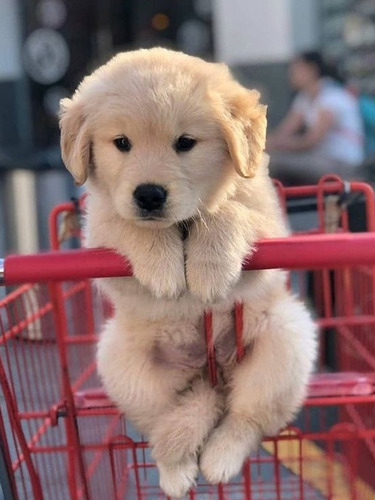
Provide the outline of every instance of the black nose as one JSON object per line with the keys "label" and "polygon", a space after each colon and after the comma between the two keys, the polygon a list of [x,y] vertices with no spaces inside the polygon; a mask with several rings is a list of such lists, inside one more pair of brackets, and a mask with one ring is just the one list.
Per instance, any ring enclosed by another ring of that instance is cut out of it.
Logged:
{"label": "black nose", "polygon": [[139,208],[150,212],[156,210],[160,210],[165,202],[167,197],[167,191],[163,187],[159,185],[149,184],[141,184],[134,190],[133,196]]}

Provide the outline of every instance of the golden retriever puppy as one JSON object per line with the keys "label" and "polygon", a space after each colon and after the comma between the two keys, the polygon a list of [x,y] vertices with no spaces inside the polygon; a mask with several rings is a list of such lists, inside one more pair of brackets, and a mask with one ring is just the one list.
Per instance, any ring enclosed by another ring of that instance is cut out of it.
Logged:
{"label": "golden retriever puppy", "polygon": [[[200,470],[210,483],[226,482],[240,471],[244,460],[258,445],[262,436],[277,433],[293,416],[304,398],[306,384],[313,365],[316,350],[314,325],[303,305],[287,291],[285,273],[280,270],[242,272],[242,262],[255,248],[257,239],[287,235],[287,231],[267,169],[268,160],[264,153],[266,126],[266,107],[260,104],[258,92],[247,90],[234,80],[225,65],[208,63],[194,57],[160,48],[119,54],[84,80],[72,98],[61,100],[62,155],[65,163],[79,185],[87,181],[89,195],[87,201],[86,245],[90,247],[109,246],[130,260],[135,277],[102,280],[99,284],[114,304],[114,317],[106,324],[98,346],[98,369],[108,393],[140,431],[148,436],[159,471],[161,488],[172,497],[182,497],[195,482]],[[203,313],[209,306],[213,312],[213,328],[219,377],[218,386],[212,387],[208,378],[204,336]],[[237,364],[232,310],[236,300],[244,303],[244,359]]]}

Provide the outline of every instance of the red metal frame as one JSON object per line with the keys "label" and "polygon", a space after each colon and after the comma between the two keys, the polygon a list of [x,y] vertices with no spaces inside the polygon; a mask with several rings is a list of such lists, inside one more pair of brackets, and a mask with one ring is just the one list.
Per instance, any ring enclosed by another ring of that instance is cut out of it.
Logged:
{"label": "red metal frame", "polygon": [[[375,233],[341,233],[323,235],[319,234],[299,235],[292,238],[262,240],[257,243],[257,249],[248,261],[244,262],[244,270],[283,268],[287,269],[328,268],[356,265],[359,261],[365,265],[371,265],[374,261]],[[131,265],[120,255],[108,249],[82,249],[80,250],[69,250],[29,255],[12,255],[5,258],[4,275],[6,284],[11,285],[27,282],[31,283],[40,282],[123,276],[132,276]]]}
{"label": "red metal frame", "polygon": [[[4,398],[0,421],[0,436],[8,469],[13,471],[10,481],[16,499],[93,500],[105,498],[124,499],[163,499],[146,441],[135,433],[104,394],[95,371],[95,343],[102,323],[111,310],[93,290],[86,278],[105,276],[129,276],[132,270],[123,258],[107,250],[62,250],[58,235],[59,222],[64,213],[77,210],[77,204],[67,203],[55,207],[50,218],[52,253],[29,256],[11,256],[5,259],[5,280],[8,285],[29,282],[8,294],[0,303],[0,382]],[[294,188],[278,187],[281,201],[286,208],[288,198],[313,198],[317,203],[318,224],[307,233],[284,239],[259,242],[257,250],[245,265],[245,269],[280,267],[297,270],[298,280],[291,279],[291,286],[298,286],[301,296],[306,295],[306,268],[313,279],[313,289],[308,298],[313,300],[322,339],[334,338],[336,357],[335,372],[327,373],[326,363],[328,351],[322,342],[319,364],[323,372],[313,377],[303,411],[294,424],[278,437],[265,439],[259,451],[246,462],[241,476],[227,485],[210,486],[199,480],[197,488],[189,494],[190,500],[199,498],[260,500],[265,499],[375,499],[375,347],[374,336],[375,314],[375,212],[374,196],[370,187],[361,183],[351,183],[350,191],[361,194],[365,202],[368,233],[350,234],[348,212],[343,208],[340,227],[336,234],[324,235],[324,199],[327,194],[340,194],[348,187],[338,178],[324,178],[317,186]],[[212,337],[212,313],[208,310],[205,316],[208,368],[212,384],[216,383],[215,348]],[[243,355],[242,340],[242,304],[235,304],[233,314],[236,336],[238,363]]]}

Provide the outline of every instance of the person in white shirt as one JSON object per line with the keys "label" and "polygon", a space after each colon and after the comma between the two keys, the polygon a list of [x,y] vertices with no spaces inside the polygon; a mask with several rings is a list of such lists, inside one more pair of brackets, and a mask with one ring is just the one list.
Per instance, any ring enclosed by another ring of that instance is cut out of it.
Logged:
{"label": "person in white shirt", "polygon": [[270,175],[287,184],[296,184],[315,183],[324,175],[330,173],[336,174],[346,180],[359,177],[359,167],[364,158],[364,133],[357,99],[353,94],[346,90],[341,79],[334,68],[327,65],[319,52],[313,51],[298,55],[290,64],[289,75],[291,85],[298,92],[286,117],[267,140],[267,151],[270,155]]}

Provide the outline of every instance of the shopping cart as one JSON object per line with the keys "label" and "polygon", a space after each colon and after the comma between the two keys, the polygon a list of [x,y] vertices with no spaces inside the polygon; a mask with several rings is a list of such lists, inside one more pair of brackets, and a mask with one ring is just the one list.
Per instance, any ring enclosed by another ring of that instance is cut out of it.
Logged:
{"label": "shopping cart", "polygon": [[[116,409],[101,388],[95,365],[95,345],[102,323],[111,313],[111,307],[96,293],[88,277],[131,275],[131,268],[123,259],[107,250],[64,250],[68,236],[79,239],[81,203],[66,203],[55,208],[51,215],[52,253],[6,257],[2,280],[9,288],[7,296],[0,303],[0,380],[2,391],[0,422],[1,451],[0,458],[1,483],[6,499],[93,500],[152,500],[165,498],[158,486],[158,476],[147,443]],[[282,267],[290,270],[290,286],[306,300],[314,312],[320,333],[319,371],[312,378],[304,407],[297,419],[277,437],[265,438],[259,450],[247,460],[240,475],[227,485],[210,486],[200,477],[197,487],[189,493],[188,499],[265,500],[375,499],[375,215],[374,194],[369,186],[355,182],[347,185],[336,178],[322,180],[319,185],[297,188],[278,187],[281,201],[286,210],[304,200],[311,208],[310,229],[289,238],[261,242],[246,269]],[[359,196],[365,208],[364,218],[367,232],[351,234],[347,207]],[[215,378],[215,351],[211,336],[211,316],[209,310],[206,314],[207,351],[211,377]],[[234,319],[239,357],[241,353],[242,305],[236,304]]]}

